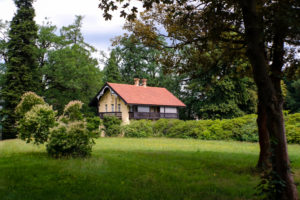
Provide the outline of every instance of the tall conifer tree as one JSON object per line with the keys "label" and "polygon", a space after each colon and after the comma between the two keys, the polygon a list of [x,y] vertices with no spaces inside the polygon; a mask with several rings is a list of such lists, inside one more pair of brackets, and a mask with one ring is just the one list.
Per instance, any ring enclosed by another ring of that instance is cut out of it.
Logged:
{"label": "tall conifer tree", "polygon": [[4,101],[4,110],[5,119],[3,125],[3,137],[4,139],[16,137],[17,132],[15,128],[16,116],[14,110],[19,101],[22,94],[27,91],[34,91],[36,92],[40,90],[40,84],[41,76],[39,76],[37,69],[38,64],[37,61],[37,49],[36,45],[37,33],[38,28],[34,20],[35,12],[32,4],[34,0],[14,0],[15,4],[17,7],[17,11],[10,24],[7,58],[7,70],[5,76],[5,81],[2,93]]}
{"label": "tall conifer tree", "polygon": [[116,53],[113,49],[110,54],[110,58],[108,60],[106,65],[104,69],[104,82],[120,83],[122,81],[121,74],[119,70],[118,65],[116,54]]}

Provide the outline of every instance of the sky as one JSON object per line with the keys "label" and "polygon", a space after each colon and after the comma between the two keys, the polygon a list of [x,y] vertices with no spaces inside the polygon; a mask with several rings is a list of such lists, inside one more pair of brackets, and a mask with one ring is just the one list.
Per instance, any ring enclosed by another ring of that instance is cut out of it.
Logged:
{"label": "sky", "polygon": [[[111,21],[105,21],[102,16],[102,11],[98,8],[99,0],[35,0],[34,5],[35,10],[36,14],[35,20],[37,24],[42,24],[46,17],[55,25],[59,28],[69,25],[73,23],[75,19],[75,15],[80,15],[84,16],[83,23],[82,31],[86,42],[94,46],[98,50],[108,53],[111,42],[109,40],[126,32],[122,28],[124,23],[124,19],[119,17],[119,13],[115,12]],[[16,8],[14,4],[13,0],[0,0],[0,19],[10,21],[14,15]],[[98,57],[97,54],[93,56]]]}

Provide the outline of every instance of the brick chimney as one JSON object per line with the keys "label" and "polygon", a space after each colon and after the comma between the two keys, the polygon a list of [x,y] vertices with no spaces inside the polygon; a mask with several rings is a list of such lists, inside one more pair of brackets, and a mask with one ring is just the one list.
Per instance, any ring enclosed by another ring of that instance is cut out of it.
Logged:
{"label": "brick chimney", "polygon": [[135,86],[139,86],[139,80],[141,79],[137,78],[134,78],[134,84]]}
{"label": "brick chimney", "polygon": [[142,86],[147,87],[147,79],[142,79]]}

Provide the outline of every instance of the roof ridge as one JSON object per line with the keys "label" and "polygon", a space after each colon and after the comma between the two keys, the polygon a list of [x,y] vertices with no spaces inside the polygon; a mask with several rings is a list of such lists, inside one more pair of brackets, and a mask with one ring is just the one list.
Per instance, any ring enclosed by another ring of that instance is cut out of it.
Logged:
{"label": "roof ridge", "polygon": [[125,84],[121,83],[115,83],[107,82],[105,83],[110,84],[125,85],[138,87],[149,88],[160,88],[168,90],[164,87],[149,86],[147,85],[146,87],[142,86],[138,86],[130,84],[127,84],[123,83]]}

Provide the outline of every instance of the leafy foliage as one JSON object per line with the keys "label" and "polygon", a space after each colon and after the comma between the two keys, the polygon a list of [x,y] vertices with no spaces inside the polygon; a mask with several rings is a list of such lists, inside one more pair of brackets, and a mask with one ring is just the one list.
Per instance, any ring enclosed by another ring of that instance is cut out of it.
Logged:
{"label": "leafy foliage", "polygon": [[33,106],[40,104],[42,105],[46,104],[43,98],[39,96],[33,92],[27,92],[22,95],[20,103],[17,105],[15,111],[17,115],[21,118],[29,111],[31,110]]}
{"label": "leafy foliage", "polygon": [[76,101],[71,101],[65,106],[63,116],[64,118],[68,118],[66,119],[71,122],[75,121],[79,121],[83,119],[83,116],[81,112],[82,107],[83,103],[81,101],[75,100]]}
{"label": "leafy foliage", "polygon": [[24,116],[18,123],[18,127],[19,137],[23,140],[24,140],[28,143],[32,141],[33,139],[34,144],[43,144],[48,141],[48,138],[50,133],[50,129],[54,127],[56,122],[56,113],[57,112],[53,111],[52,107],[46,104],[37,104],[39,105],[35,105],[29,110],[31,111],[26,112]]}
{"label": "leafy foliage", "polygon": [[[250,115],[245,115],[241,117],[231,119],[203,120],[189,120],[185,121],[176,119],[160,119],[154,122],[143,120],[133,121],[128,125],[123,126],[125,137],[159,137],[182,138],[190,138],[206,140],[230,140],[254,142],[258,142],[258,132],[256,122],[257,117],[254,113]],[[300,144],[300,113],[296,113],[294,114],[287,114],[285,119],[287,142],[293,144]]]}
{"label": "leafy foliage", "polygon": [[122,81],[121,74],[118,67],[118,61],[117,59],[115,50],[112,50],[110,54],[110,56],[103,71],[104,71],[104,82],[119,83],[123,82]]}
{"label": "leafy foliage", "polygon": [[256,121],[256,115],[246,115],[242,117],[232,119],[214,120],[190,120],[186,121],[169,119],[160,119],[154,122],[152,122],[145,120],[134,121],[128,125],[125,126],[124,129],[125,136],[130,137],[152,137],[150,136],[159,137],[184,138],[191,138],[207,140],[231,140],[244,141],[257,142],[258,140]]}
{"label": "leafy foliage", "polygon": [[14,138],[16,134],[15,124],[16,120],[16,115],[14,111],[19,101],[22,94],[27,91],[40,91],[40,86],[41,78],[38,74],[37,51],[36,43],[37,35],[37,27],[34,20],[35,13],[32,4],[33,0],[14,0],[17,7],[17,11],[10,24],[10,29],[8,35],[9,36],[7,45],[6,60],[6,72],[3,87],[1,92],[4,102],[4,106],[3,113],[6,117],[3,124],[3,130],[4,138]]}
{"label": "leafy foliage", "polygon": [[72,122],[68,124],[61,123],[56,127],[51,130],[51,134],[47,146],[47,151],[49,155],[56,158],[67,157],[85,157],[91,155],[92,146],[94,143],[91,133],[87,130],[85,122],[80,121],[75,121],[77,122]]}
{"label": "leafy foliage", "polygon": [[134,137],[139,138],[152,136],[153,134],[152,121],[146,120],[140,120],[138,121],[131,121],[130,124],[124,126],[124,129],[123,127],[125,137]]}
{"label": "leafy foliage", "polygon": [[286,132],[287,142],[289,143],[293,143],[300,144],[300,113],[294,113],[296,114],[291,114],[286,116],[286,123],[285,121],[286,128]]}
{"label": "leafy foliage", "polygon": [[287,109],[288,109],[292,112],[300,112],[300,79],[298,79],[293,81],[292,81],[288,88],[286,99]]}
{"label": "leafy foliage", "polygon": [[104,116],[103,121],[104,130],[106,135],[109,136],[116,136],[120,134],[121,134],[121,123],[122,121],[118,118],[114,116]]}
{"label": "leafy foliage", "polygon": [[60,114],[63,113],[63,106],[72,100],[77,99],[83,102],[83,112],[87,114],[95,111],[87,106],[90,100],[97,92],[102,85],[102,73],[98,67],[98,61],[92,57],[92,53],[96,52],[95,48],[85,42],[81,32],[82,21],[83,17],[77,15],[74,23],[68,26],[65,26],[60,29],[60,35],[56,35],[56,26],[53,26],[50,22],[40,27],[38,44],[39,48],[39,63],[41,70],[41,72],[44,76],[43,82],[44,88],[43,96],[45,96],[46,101],[52,105]]}
{"label": "leafy foliage", "polygon": [[160,119],[154,122],[156,123],[153,123],[153,132],[155,136],[167,136],[169,132],[170,128],[171,128],[181,122],[180,120],[174,119]]}
{"label": "leafy foliage", "polygon": [[32,92],[27,92],[22,96],[22,100],[17,107],[16,111],[22,117],[18,122],[19,137],[29,143],[33,141],[36,144],[42,144],[47,143],[47,150],[50,155],[57,158],[67,156],[78,157],[76,156],[84,157],[90,155],[93,143],[94,145],[93,138],[97,137],[99,133],[100,120],[93,118],[84,119],[81,110],[83,102],[77,101],[70,101],[65,107],[63,115],[59,117],[57,122],[56,116],[57,112],[53,111],[52,107],[45,103],[43,99]]}
{"label": "leafy foliage", "polygon": [[47,63],[44,67],[44,73],[46,77],[46,84],[48,89],[46,89],[44,94],[47,101],[51,104],[61,113],[63,109],[63,105],[74,99],[78,99],[82,101],[86,106],[92,97],[97,93],[97,89],[101,87],[101,82],[102,76],[100,71],[97,67],[97,61],[91,57],[90,53],[80,46],[74,44],[73,46],[64,48],[49,52],[49,59]]}
{"label": "leafy foliage", "polygon": [[101,121],[99,117],[97,116],[93,116],[95,117],[87,117],[86,120],[86,126],[88,127],[86,127],[88,131],[92,133],[96,136],[99,136],[100,134],[100,128],[99,128],[101,124]]}

